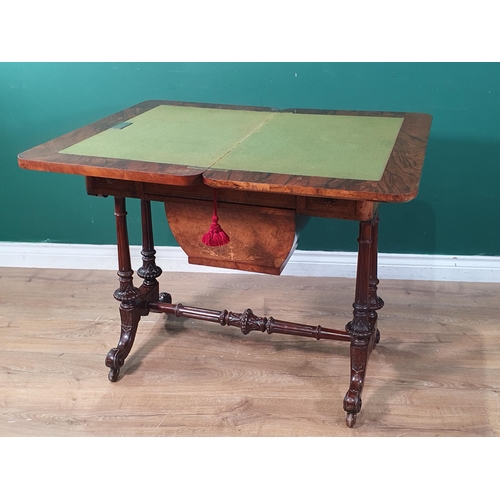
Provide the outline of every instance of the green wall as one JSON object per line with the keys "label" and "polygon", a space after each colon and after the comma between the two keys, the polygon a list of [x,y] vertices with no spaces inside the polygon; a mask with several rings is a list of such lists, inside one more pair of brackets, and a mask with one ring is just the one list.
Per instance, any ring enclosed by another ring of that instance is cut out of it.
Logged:
{"label": "green wall", "polygon": [[[0,241],[110,244],[115,242],[112,200],[86,196],[83,177],[27,171],[18,168],[16,157],[22,151],[144,100],[161,99],[268,106],[425,112],[434,117],[419,195],[415,201],[401,205],[385,205],[381,208],[380,247],[381,252],[459,255],[500,255],[500,63],[485,63],[0,63]],[[313,219],[302,233],[299,248],[306,250],[356,250],[357,224],[347,221]],[[157,245],[175,245],[160,204],[154,204],[155,237]],[[138,203],[130,200],[128,207],[131,243],[140,244],[140,217]]]}

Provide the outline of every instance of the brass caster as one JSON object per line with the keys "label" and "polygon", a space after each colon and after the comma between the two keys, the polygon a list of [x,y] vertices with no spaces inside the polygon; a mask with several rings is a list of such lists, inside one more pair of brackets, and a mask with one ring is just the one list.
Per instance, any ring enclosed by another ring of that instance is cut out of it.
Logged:
{"label": "brass caster", "polygon": [[349,428],[353,428],[356,422],[357,414],[353,413],[347,413],[346,416],[346,423]]}
{"label": "brass caster", "polygon": [[118,379],[120,371],[119,369],[111,369],[108,374],[108,378],[110,382],[116,382]]}

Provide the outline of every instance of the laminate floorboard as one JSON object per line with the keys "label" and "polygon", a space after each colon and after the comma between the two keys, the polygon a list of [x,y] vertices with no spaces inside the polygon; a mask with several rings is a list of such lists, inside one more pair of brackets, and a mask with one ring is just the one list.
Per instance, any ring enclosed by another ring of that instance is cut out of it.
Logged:
{"label": "laminate floorboard", "polygon": [[[381,341],[370,357],[361,411],[354,429],[346,428],[342,401],[349,384],[349,343],[252,332],[244,337],[238,329],[182,318],[171,318],[153,313],[141,319],[135,344],[117,383],[109,383],[104,358],[109,349],[117,345],[119,328],[118,304],[111,295],[117,287],[116,272],[106,271],[0,268],[0,436],[496,436],[500,435],[500,284],[384,280],[378,290],[386,305],[379,313]],[[172,293],[173,303],[239,312],[251,307],[256,315],[340,329],[351,319],[355,280],[241,274],[165,273],[160,278],[161,290]]]}

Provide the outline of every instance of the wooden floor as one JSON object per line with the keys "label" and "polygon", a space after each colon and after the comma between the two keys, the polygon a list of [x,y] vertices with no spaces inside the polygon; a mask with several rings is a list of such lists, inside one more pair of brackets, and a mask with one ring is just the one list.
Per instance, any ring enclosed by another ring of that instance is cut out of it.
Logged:
{"label": "wooden floor", "polygon": [[[361,411],[355,429],[346,428],[342,402],[349,380],[349,343],[252,333],[245,337],[235,328],[153,314],[142,318],[134,347],[121,373],[125,376],[115,383],[108,382],[104,358],[109,349],[117,344],[119,327],[118,304],[111,296],[117,285],[116,272],[98,271],[0,268],[0,436],[500,436],[500,284],[491,284],[390,281],[381,282],[379,291],[386,304],[378,316],[382,339],[370,358]],[[339,329],[349,320],[354,291],[354,280],[229,274],[174,273],[160,277],[161,289],[172,293],[174,303],[240,312],[250,306],[255,314]]]}

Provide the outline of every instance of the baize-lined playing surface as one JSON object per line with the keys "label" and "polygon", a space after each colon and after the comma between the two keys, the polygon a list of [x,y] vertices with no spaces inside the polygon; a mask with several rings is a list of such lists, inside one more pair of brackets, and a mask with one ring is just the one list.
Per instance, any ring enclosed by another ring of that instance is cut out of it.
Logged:
{"label": "baize-lined playing surface", "polygon": [[275,173],[282,174],[376,181],[381,179],[404,118],[269,112],[160,105],[148,111],[65,149],[59,153],[191,166],[212,169]]}

